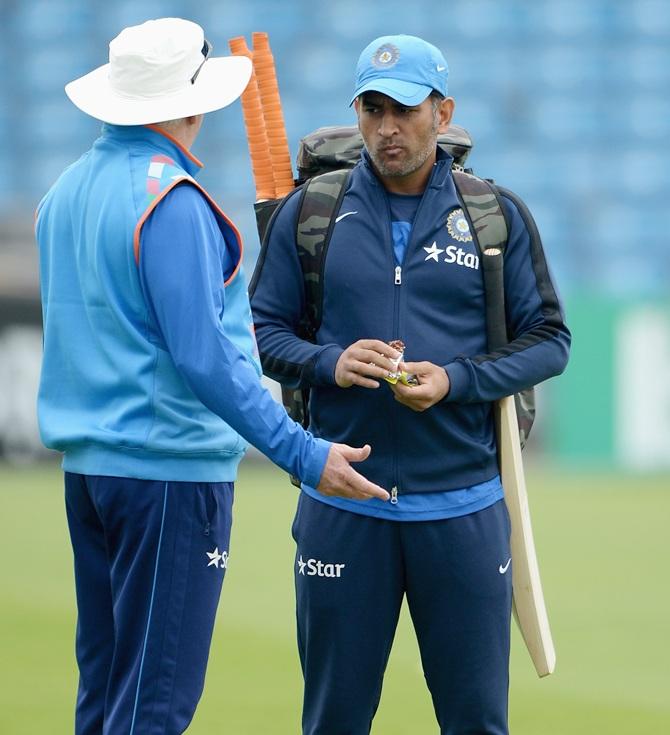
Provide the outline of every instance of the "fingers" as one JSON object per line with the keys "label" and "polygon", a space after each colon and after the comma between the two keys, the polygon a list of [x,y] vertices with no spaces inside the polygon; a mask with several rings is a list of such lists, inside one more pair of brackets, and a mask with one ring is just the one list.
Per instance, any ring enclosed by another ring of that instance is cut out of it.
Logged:
{"label": "fingers", "polygon": [[[345,370],[352,375],[366,378],[383,378],[388,374],[389,370],[393,370],[393,365],[391,362],[391,368],[387,369],[371,360],[367,361],[356,359],[347,362],[344,366]],[[383,358],[377,358],[380,360]]]}
{"label": "fingers", "polygon": [[430,372],[436,367],[434,364],[426,361],[419,362],[402,362],[400,367],[408,373],[418,375],[424,375]]}
{"label": "fingers", "polygon": [[363,339],[356,342],[352,347],[356,347],[385,356],[392,360],[396,360],[399,356],[400,353],[389,345],[380,340],[372,339]]}
{"label": "fingers", "polygon": [[385,379],[397,366],[397,361],[400,355],[396,350],[378,340],[359,340],[344,351],[337,362],[335,373],[335,380],[338,385],[345,388],[355,385],[367,388],[379,388],[379,383],[377,379]]}
{"label": "fingers", "polygon": [[448,393],[450,389],[449,377],[444,368],[429,362],[422,362],[404,363],[400,366],[408,373],[413,373],[418,380],[418,385],[408,387],[400,384],[395,392],[397,399],[416,410],[425,410],[444,398]]}
{"label": "fingers", "polygon": [[[374,371],[367,374],[383,377],[387,372],[395,369],[400,353],[383,342],[379,340],[359,340],[348,348],[345,352],[349,360],[360,368]],[[361,373],[361,369],[356,371]]]}
{"label": "fingers", "polygon": [[352,371],[345,371],[341,373],[343,380],[337,383],[342,387],[349,387],[353,385],[374,389],[379,388],[380,383],[375,380],[364,376]]}
{"label": "fingers", "polygon": [[[395,385],[391,386],[395,399],[403,405],[417,412],[425,411],[444,397],[448,388],[448,383],[445,372],[443,378],[437,370],[429,371],[424,370],[420,375],[420,383],[415,386],[408,386],[400,382]],[[422,363],[413,363],[413,370]]]}
{"label": "fingers", "polygon": [[429,386],[425,385],[416,387],[408,386],[399,383],[392,387],[395,399],[400,403],[415,411],[422,412],[434,404],[433,393]]}
{"label": "fingers", "polygon": [[340,495],[354,499],[364,500],[376,497],[384,501],[388,501],[390,497],[389,493],[381,487],[371,482],[350,467],[347,473],[347,481],[345,486],[341,490]]}
{"label": "fingers", "polygon": [[379,377],[385,377],[390,371],[394,371],[397,366],[397,358],[393,359],[370,350],[361,350],[350,356],[350,366],[355,367],[357,372]]}
{"label": "fingers", "polygon": [[[357,472],[352,467],[348,467],[346,473],[347,484],[346,488],[349,497],[360,499],[365,499],[376,497],[386,501],[390,497],[388,492],[381,487],[371,482]],[[368,458],[371,452],[371,445],[365,445],[360,448],[356,448],[345,445],[337,445],[343,457],[350,462],[358,462],[363,461]]]}
{"label": "fingers", "polygon": [[425,383],[414,386],[408,386],[398,380],[398,383],[390,386],[396,398],[409,401],[416,400],[421,400],[428,397],[431,392],[431,384]]}
{"label": "fingers", "polygon": [[346,497],[356,499],[366,499],[377,497],[383,500],[389,500],[389,493],[379,486],[371,482],[354,470],[349,463],[363,461],[369,456],[371,449],[368,444],[360,448],[356,448],[341,444],[333,444],[317,488],[323,495]]}
{"label": "fingers", "polygon": [[389,493],[381,487],[368,481],[357,473],[354,474],[360,479],[353,488],[354,493],[353,497],[361,499],[366,499],[375,497],[384,501],[388,501],[390,497]]}
{"label": "fingers", "polygon": [[362,447],[355,448],[345,444],[335,444],[335,445],[344,458],[350,462],[358,462],[363,461],[368,458],[371,452],[371,447],[367,444]]}

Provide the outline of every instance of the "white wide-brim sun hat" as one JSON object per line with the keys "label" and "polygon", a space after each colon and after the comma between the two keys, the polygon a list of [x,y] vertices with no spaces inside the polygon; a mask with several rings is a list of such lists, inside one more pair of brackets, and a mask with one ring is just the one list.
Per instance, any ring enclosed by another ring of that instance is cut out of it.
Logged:
{"label": "white wide-brim sun hat", "polygon": [[139,125],[161,122],[211,112],[229,105],[240,96],[248,84],[252,71],[251,60],[244,56],[206,57],[211,46],[205,40],[202,28],[194,22],[176,18],[162,18],[124,29],[109,45],[109,62],[66,85],[65,92],[77,107],[94,118],[116,125]]}

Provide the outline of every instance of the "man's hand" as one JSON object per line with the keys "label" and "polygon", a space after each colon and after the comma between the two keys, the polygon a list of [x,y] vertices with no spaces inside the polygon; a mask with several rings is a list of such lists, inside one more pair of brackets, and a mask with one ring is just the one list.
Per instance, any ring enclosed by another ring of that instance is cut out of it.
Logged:
{"label": "man's hand", "polygon": [[388,492],[379,486],[370,482],[352,468],[350,463],[364,461],[369,456],[371,449],[369,445],[359,448],[354,448],[344,444],[332,444],[317,490],[326,496],[337,496],[355,499],[368,499],[372,497],[377,497],[383,500],[388,500],[390,496]]}
{"label": "man's hand", "polygon": [[415,411],[424,411],[440,401],[447,395],[450,387],[448,375],[443,368],[426,361],[421,362],[411,362],[401,364],[401,368],[409,374],[415,374],[419,382],[419,386],[407,386],[399,382],[391,387],[395,395],[396,400]]}
{"label": "man's hand", "polygon": [[361,339],[349,346],[341,355],[336,365],[335,372],[335,381],[339,387],[346,388],[356,385],[368,388],[379,388],[379,382],[373,378],[384,378],[391,372],[395,370],[400,353],[382,341],[373,339]]}

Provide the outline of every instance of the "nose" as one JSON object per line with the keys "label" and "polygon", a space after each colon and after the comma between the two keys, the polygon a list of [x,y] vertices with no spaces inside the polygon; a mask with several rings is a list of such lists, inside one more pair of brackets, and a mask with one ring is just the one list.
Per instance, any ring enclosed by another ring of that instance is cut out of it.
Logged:
{"label": "nose", "polygon": [[388,110],[383,113],[379,122],[379,135],[386,138],[391,137],[398,131],[398,128],[395,116],[391,110]]}

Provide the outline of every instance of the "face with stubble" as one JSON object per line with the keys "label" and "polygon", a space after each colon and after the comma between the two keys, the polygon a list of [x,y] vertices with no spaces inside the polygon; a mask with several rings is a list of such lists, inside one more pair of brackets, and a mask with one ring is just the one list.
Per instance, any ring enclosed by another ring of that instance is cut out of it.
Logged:
{"label": "face with stubble", "polygon": [[405,106],[388,96],[377,92],[367,92],[355,101],[359,127],[363,140],[377,172],[389,188],[405,188],[404,184],[410,184],[421,181],[425,183],[435,159],[438,132],[448,124],[454,104],[450,99],[436,103],[430,96],[417,106]]}

